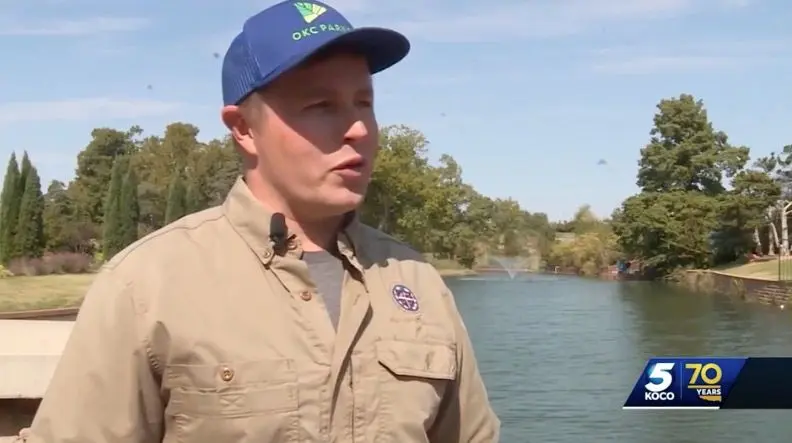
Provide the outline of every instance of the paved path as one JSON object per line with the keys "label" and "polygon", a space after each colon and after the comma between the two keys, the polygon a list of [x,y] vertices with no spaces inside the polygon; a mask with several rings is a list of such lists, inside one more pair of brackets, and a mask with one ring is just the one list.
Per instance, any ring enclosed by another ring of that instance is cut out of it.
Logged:
{"label": "paved path", "polygon": [[42,398],[45,392],[64,347],[73,327],[73,322],[66,321],[18,320],[0,320],[0,390],[0,399],[17,398]]}

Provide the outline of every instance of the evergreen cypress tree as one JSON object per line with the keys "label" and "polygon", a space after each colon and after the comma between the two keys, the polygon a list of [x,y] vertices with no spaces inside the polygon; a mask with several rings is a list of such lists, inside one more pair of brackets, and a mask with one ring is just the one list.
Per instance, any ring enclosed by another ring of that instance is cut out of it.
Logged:
{"label": "evergreen cypress tree", "polygon": [[125,178],[123,182],[120,199],[121,206],[120,211],[120,232],[119,236],[124,248],[138,240],[138,230],[140,219],[140,210],[138,196],[138,192],[139,180],[133,168],[129,168]]}
{"label": "evergreen cypress tree", "polygon": [[21,196],[24,191],[24,187],[27,182],[27,178],[32,168],[32,164],[28,154],[25,150],[21,163],[20,170],[20,174],[18,178],[18,189],[20,201],[21,201]]}
{"label": "evergreen cypress tree", "polygon": [[13,254],[13,258],[30,258],[41,257],[45,245],[42,216],[44,208],[44,199],[41,187],[40,178],[35,167],[30,167],[26,172],[26,181],[21,199],[18,221],[15,234]]}
{"label": "evergreen cypress tree", "polygon": [[11,256],[13,251],[13,241],[15,233],[17,217],[13,209],[14,203],[17,200],[18,182],[20,174],[19,167],[15,153],[12,153],[8,163],[3,185],[2,194],[0,194],[0,262],[7,263]]}
{"label": "evergreen cypress tree", "polygon": [[196,212],[202,209],[202,201],[198,188],[197,184],[193,182],[186,186],[185,197],[185,215],[191,214]]}
{"label": "evergreen cypress tree", "polygon": [[22,198],[25,192],[25,188],[30,174],[33,167],[27,151],[24,151],[20,167],[20,173],[17,179],[16,188],[9,217],[14,217],[9,219],[9,223],[13,224],[8,235],[9,245],[9,253],[8,260],[22,257],[22,252],[16,244],[17,230],[19,226],[19,217],[21,209]]}
{"label": "evergreen cypress tree", "polygon": [[111,179],[107,196],[103,210],[103,232],[102,245],[104,258],[108,260],[123,249],[123,242],[120,237],[121,233],[121,195],[124,177],[128,168],[128,162],[126,157],[117,157],[113,164],[111,175]]}
{"label": "evergreen cypress tree", "polygon": [[165,215],[165,224],[169,224],[185,216],[188,213],[186,197],[187,192],[180,174],[177,173],[173,175],[169,188],[168,196]]}

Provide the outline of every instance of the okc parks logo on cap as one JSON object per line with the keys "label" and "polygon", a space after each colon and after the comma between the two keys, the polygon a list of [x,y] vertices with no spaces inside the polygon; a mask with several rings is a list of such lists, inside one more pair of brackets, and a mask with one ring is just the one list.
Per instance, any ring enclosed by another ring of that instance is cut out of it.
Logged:
{"label": "okc parks logo on cap", "polygon": [[[334,32],[341,33],[350,31],[351,28],[343,24],[335,24],[329,23],[327,24],[322,24],[306,27],[300,30],[293,32],[292,37],[293,41],[299,41],[324,32]],[[307,25],[311,24],[328,10],[325,7],[317,4],[306,2],[298,2],[293,4]]]}
{"label": "okc parks logo on cap", "polygon": [[294,4],[306,23],[310,24],[312,22],[328,10],[324,7],[316,4],[304,2],[300,2]]}

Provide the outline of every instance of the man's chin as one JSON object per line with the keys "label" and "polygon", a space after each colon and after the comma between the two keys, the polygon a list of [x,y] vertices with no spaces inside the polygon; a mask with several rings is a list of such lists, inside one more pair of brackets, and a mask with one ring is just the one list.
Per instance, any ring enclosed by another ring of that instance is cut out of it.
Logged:
{"label": "man's chin", "polygon": [[359,193],[351,191],[347,191],[341,193],[333,199],[331,201],[340,208],[345,208],[345,212],[357,209],[364,201],[365,197],[365,193]]}
{"label": "man's chin", "polygon": [[304,202],[306,210],[312,206],[315,208],[312,212],[323,217],[341,215],[357,209],[362,205],[365,199],[367,186],[362,186],[363,189],[355,189],[359,187],[341,186],[335,184],[330,186],[324,186],[318,189],[318,191],[312,195],[306,195],[311,199]]}

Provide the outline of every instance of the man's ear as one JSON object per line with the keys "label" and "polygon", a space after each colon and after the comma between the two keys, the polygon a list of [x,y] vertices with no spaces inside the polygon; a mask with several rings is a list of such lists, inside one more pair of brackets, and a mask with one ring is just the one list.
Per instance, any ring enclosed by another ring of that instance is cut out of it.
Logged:
{"label": "man's ear", "polygon": [[245,118],[245,114],[240,106],[232,105],[222,107],[221,114],[221,118],[223,122],[229,130],[232,137],[235,141],[237,145],[245,154],[252,155],[256,154],[251,126]]}

